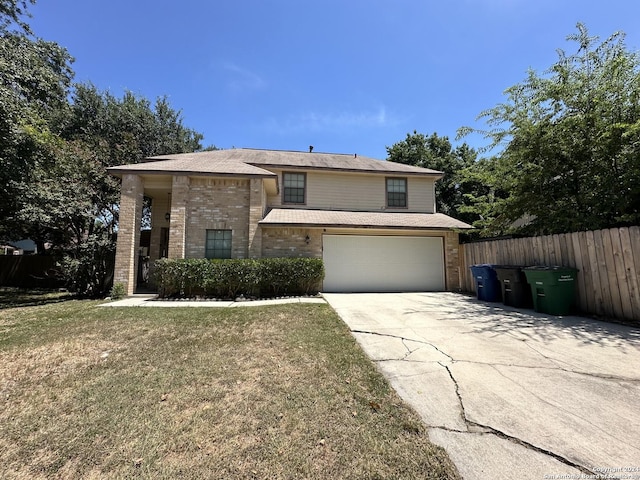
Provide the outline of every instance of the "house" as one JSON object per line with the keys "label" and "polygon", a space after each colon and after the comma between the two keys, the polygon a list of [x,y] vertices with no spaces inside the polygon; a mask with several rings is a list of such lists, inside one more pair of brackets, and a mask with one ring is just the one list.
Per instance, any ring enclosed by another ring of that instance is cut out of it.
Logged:
{"label": "house", "polygon": [[214,258],[315,257],[324,259],[326,273],[323,291],[424,291],[455,290],[459,288],[458,231],[471,226],[435,211],[435,183],[443,174],[438,171],[354,155],[250,149],[232,149],[151,157],[140,163],[109,168],[110,173],[122,179],[119,227],[114,281],[125,284],[130,295],[136,284],[138,253],[143,196],[152,198],[150,261],[160,258]]}
{"label": "house", "polygon": [[24,239],[17,241],[9,241],[4,245],[0,246],[0,254],[5,255],[32,255],[38,253],[36,244],[33,240],[29,239]]}

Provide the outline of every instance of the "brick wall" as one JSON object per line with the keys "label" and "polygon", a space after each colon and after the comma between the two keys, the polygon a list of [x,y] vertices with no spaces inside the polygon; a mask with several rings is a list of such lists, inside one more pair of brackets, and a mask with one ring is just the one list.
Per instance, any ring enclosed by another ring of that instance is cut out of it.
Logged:
{"label": "brick wall", "polygon": [[185,258],[205,258],[206,229],[219,229],[232,230],[232,258],[247,258],[249,242],[250,181],[245,179],[192,178],[189,187],[186,220],[186,239]]}
{"label": "brick wall", "polygon": [[460,290],[460,270],[459,247],[459,234],[455,232],[446,232],[444,238],[444,251],[445,261],[446,281],[446,285],[445,287],[447,291],[455,291]]}
{"label": "brick wall", "polygon": [[[273,228],[262,228],[262,257],[303,257],[322,258],[322,233],[320,229]],[[307,245],[306,238],[309,235],[309,242]]]}
{"label": "brick wall", "polygon": [[174,176],[172,180],[172,186],[169,239],[168,258],[185,258],[186,246],[186,229],[187,209],[190,199],[190,178],[187,176]]}
{"label": "brick wall", "polygon": [[127,295],[132,295],[135,289],[138,258],[138,250],[140,235],[143,200],[143,180],[137,175],[127,174],[122,177],[119,224],[114,272],[114,284],[119,283],[124,284]]}
{"label": "brick wall", "polygon": [[260,258],[262,251],[262,231],[258,223],[263,217],[265,206],[265,200],[266,196],[262,179],[252,179],[250,182],[250,197],[249,214],[248,237],[248,253],[250,258]]}

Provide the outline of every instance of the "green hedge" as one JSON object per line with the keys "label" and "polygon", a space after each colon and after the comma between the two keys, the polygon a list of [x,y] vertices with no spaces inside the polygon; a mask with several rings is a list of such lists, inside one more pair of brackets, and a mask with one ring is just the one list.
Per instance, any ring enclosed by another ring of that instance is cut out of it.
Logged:
{"label": "green hedge", "polygon": [[265,258],[261,259],[227,259],[223,260],[193,259],[161,259],[155,262],[154,279],[161,297],[199,297],[234,298],[240,295],[251,297],[268,297],[317,293],[324,277],[324,266],[321,259],[309,258]]}

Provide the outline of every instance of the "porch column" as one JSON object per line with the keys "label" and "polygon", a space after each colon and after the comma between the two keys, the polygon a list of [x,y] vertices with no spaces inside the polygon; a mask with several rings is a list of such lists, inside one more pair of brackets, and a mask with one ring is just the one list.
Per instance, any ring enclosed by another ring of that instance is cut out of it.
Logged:
{"label": "porch column", "polygon": [[140,176],[132,174],[125,174],[122,179],[118,229],[114,277],[114,284],[123,283],[127,295],[132,295],[136,287],[138,262],[138,252],[140,240],[141,223],[143,203],[143,181]]}
{"label": "porch column", "polygon": [[263,179],[250,179],[250,197],[249,220],[249,229],[248,233],[249,243],[249,258],[255,259],[262,257],[262,232],[258,224],[262,217],[264,209],[263,183]]}
{"label": "porch column", "polygon": [[171,207],[170,216],[169,237],[168,258],[185,258],[186,244],[186,224],[188,196],[190,180],[188,176],[173,176],[172,184]]}

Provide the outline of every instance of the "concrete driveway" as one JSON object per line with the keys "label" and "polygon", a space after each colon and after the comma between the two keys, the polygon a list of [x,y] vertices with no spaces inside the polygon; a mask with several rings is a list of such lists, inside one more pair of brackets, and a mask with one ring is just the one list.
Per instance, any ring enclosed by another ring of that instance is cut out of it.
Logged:
{"label": "concrete driveway", "polygon": [[418,412],[429,427],[431,441],[445,448],[465,479],[512,478],[640,478],[640,330],[579,317],[555,317],[478,301],[471,297],[450,293],[408,293],[404,294],[324,294],[325,298],[346,323],[359,343],[401,396]]}

